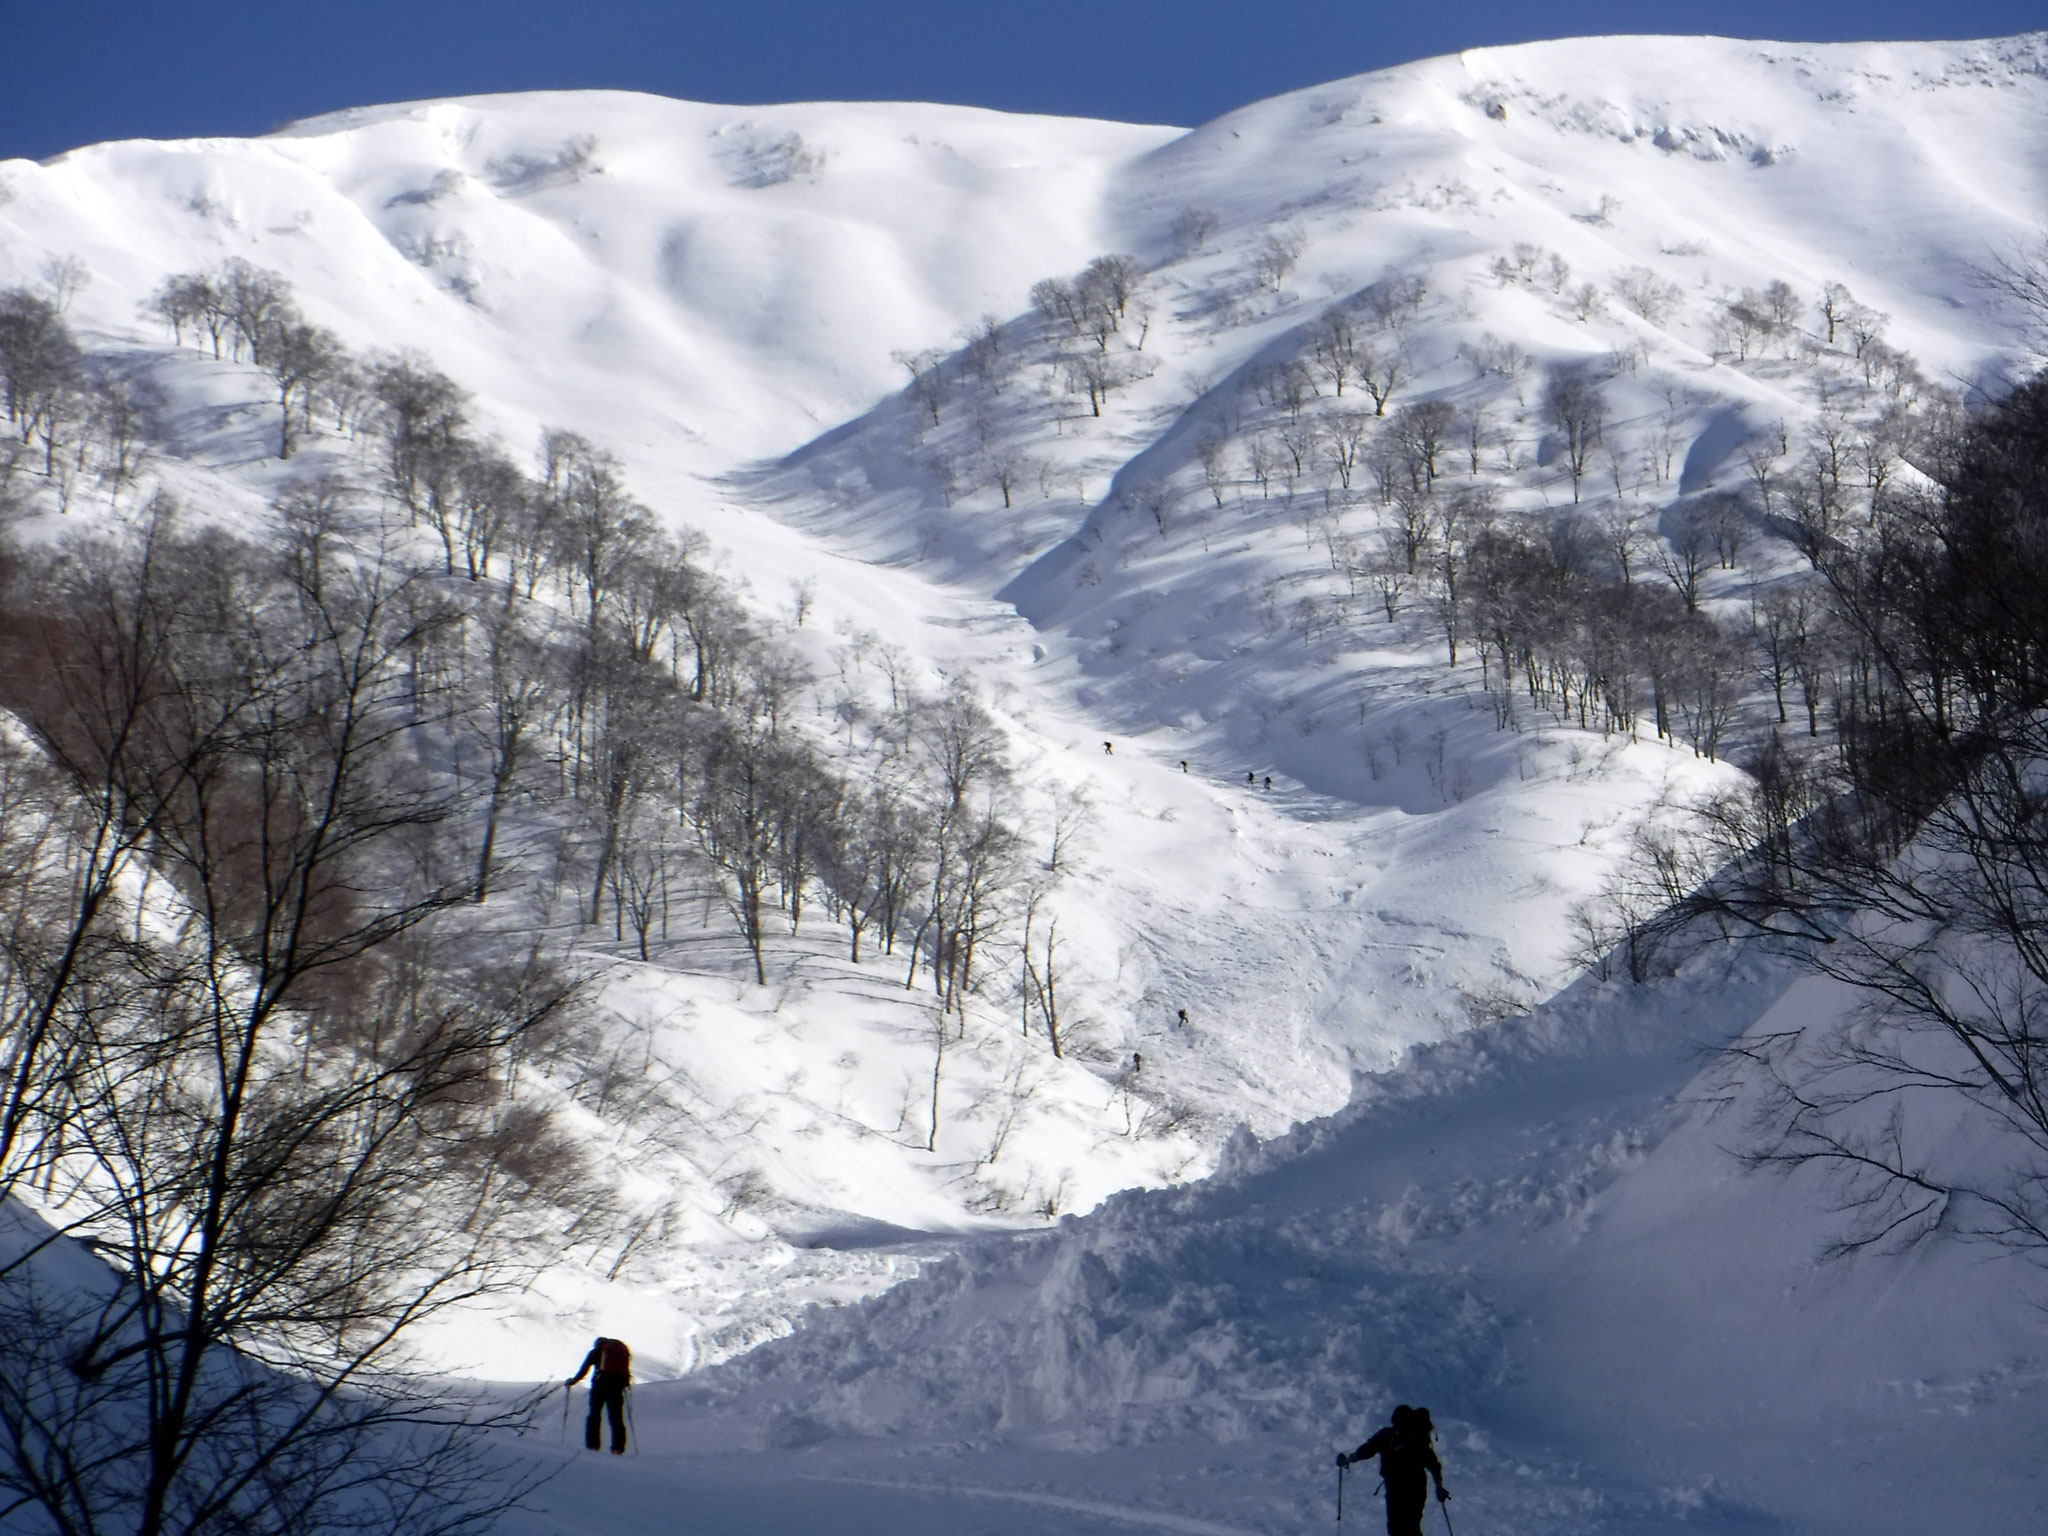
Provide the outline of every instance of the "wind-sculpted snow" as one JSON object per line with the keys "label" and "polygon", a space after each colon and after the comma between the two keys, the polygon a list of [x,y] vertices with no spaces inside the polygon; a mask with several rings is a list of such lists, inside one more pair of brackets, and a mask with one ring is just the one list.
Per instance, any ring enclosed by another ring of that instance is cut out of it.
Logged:
{"label": "wind-sculpted snow", "polygon": [[1384,1410],[1409,1384],[1423,1385],[1443,1420],[1512,1385],[1514,1310],[1499,1299],[1501,1253],[1549,1234],[1583,1238],[1604,1190],[1649,1158],[1684,1112],[1672,1104],[1698,1067],[1697,1052],[1744,1022],[1716,1010],[1760,1006],[1785,980],[1766,966],[1733,973],[1701,966],[1715,981],[1710,1004],[1675,995],[1581,985],[1539,1014],[1416,1051],[1390,1076],[1364,1079],[1350,1108],[1269,1143],[1239,1138],[1211,1179],[1178,1192],[1120,1196],[1048,1236],[978,1245],[871,1303],[810,1318],[793,1337],[717,1371],[706,1386],[728,1411],[756,1415],[770,1444],[803,1435],[988,1436],[1083,1447],[1191,1436],[1226,1443],[1274,1433],[1310,1437]]}
{"label": "wind-sculpted snow", "polygon": [[[1416,1050],[1397,1071],[1364,1080],[1351,1108],[1272,1142],[1236,1141],[1216,1176],[1181,1191],[1124,1195],[1044,1236],[972,1244],[879,1299],[808,1315],[794,1335],[692,1381],[642,1393],[643,1440],[669,1487],[800,1487],[800,1509],[839,1509],[848,1529],[885,1528],[864,1501],[888,1497],[978,1520],[984,1501],[1059,1499],[1117,1525],[1279,1532],[1330,1520],[1331,1449],[1354,1447],[1398,1399],[1433,1408],[1457,1518],[1477,1528],[1540,1533],[1747,1529],[1904,1532],[1939,1528],[1959,1503],[1989,1529],[2025,1529],[2041,1480],[2024,1447],[2038,1430],[2048,1379],[2024,1261],[1945,1250],[1832,1265],[1816,1260],[1815,1238],[1831,1218],[1821,1180],[1768,1181],[1740,1173],[1726,1153],[1746,1092],[1713,1053],[1738,1035],[1824,1019],[1843,1000],[1775,963],[1713,950],[1653,988],[1581,983],[1534,1015]],[[600,1486],[581,1463],[545,1496],[542,1521]],[[1353,1478],[1351,1519],[1377,1520],[1370,1481]],[[745,1516],[709,1514],[707,1531],[743,1530]]]}

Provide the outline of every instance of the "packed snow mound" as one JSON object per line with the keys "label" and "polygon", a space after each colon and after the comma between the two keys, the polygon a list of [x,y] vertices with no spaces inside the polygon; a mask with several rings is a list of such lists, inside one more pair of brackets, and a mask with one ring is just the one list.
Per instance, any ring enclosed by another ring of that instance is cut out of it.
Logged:
{"label": "packed snow mound", "polygon": [[[1527,1533],[1774,1529],[1819,1533],[1933,1530],[1960,1504],[1989,1529],[2026,1529],[2044,1480],[2028,1449],[2048,1407],[2038,1268],[2013,1253],[1939,1245],[1825,1261],[1818,1253],[1841,1219],[1833,1187],[1812,1168],[1784,1181],[1741,1172],[1729,1152],[1748,1101],[1744,1074],[1713,1053],[1741,1036],[1822,1025],[1850,1000],[1774,961],[1713,951],[1653,987],[1582,982],[1534,1014],[1417,1051],[1338,1115],[1266,1145],[1242,1140],[1213,1178],[1183,1190],[1126,1195],[1041,1237],[978,1244],[869,1304],[814,1313],[790,1337],[692,1381],[646,1391],[639,1412],[654,1482],[675,1488],[784,1484],[801,1511],[892,1494],[955,1511],[1045,1501],[1108,1522],[1169,1530],[1284,1531],[1329,1521],[1330,1451],[1355,1447],[1402,1400],[1432,1408],[1459,1521]],[[590,1495],[610,1469],[575,1463],[544,1496],[533,1529]],[[1352,1480],[1353,1519],[1377,1520],[1369,1475]],[[746,1529],[721,1511],[707,1530]]]}
{"label": "packed snow mound", "polygon": [[[334,438],[286,466],[270,458],[275,394],[257,370],[182,353],[137,309],[165,277],[239,257],[284,274],[307,314],[356,349],[413,347],[475,394],[480,422],[522,455],[544,424],[574,428],[613,452],[662,520],[706,535],[714,560],[857,713],[908,676],[925,692],[967,677],[991,699],[1031,787],[1086,827],[1058,899],[1074,1051],[1052,1063],[1008,996],[978,1004],[973,1045],[949,1059],[947,1134],[925,1143],[929,1011],[888,971],[811,937],[779,947],[769,989],[751,987],[731,943],[693,931],[645,965],[599,936],[622,1068],[646,1093],[586,1123],[649,1218],[631,1248],[561,1268],[514,1310],[437,1344],[441,1358],[502,1375],[605,1326],[635,1336],[651,1371],[684,1370],[783,1331],[798,1306],[884,1287],[973,1227],[1036,1227],[1124,1188],[1197,1176],[1240,1121],[1266,1136],[1346,1102],[1356,1073],[1532,1004],[1562,988],[1600,937],[1574,920],[1645,820],[1737,773],[1671,737],[1500,694],[1468,643],[1454,666],[1423,594],[1374,595],[1387,530],[1366,447],[1337,473],[1329,445],[1369,403],[1315,373],[1318,326],[1340,309],[1404,359],[1390,411],[1429,401],[1477,426],[1442,446],[1444,478],[1532,529],[1628,517],[1661,538],[1699,498],[1742,490],[1747,447],[2000,376],[2026,354],[2010,315],[1971,275],[2048,224],[2048,41],[1818,47],[1621,37],[1470,52],[1276,97],[1191,131],[901,105],[707,106],[619,93],[547,93],[363,108],[253,139],[103,145],[0,169],[0,286],[37,282],[47,259],[78,257],[93,275],[70,309],[86,344],[154,399],[156,480],[218,516],[251,517],[294,473],[325,466],[365,475],[366,454]],[[1769,507],[1741,521],[1742,558],[1695,571],[1699,607],[1733,626],[1796,562]],[[1607,403],[1606,458],[1577,476],[1541,403],[1545,377],[1565,367],[1599,377]],[[1128,252],[1132,289],[1099,344],[1032,289]],[[1883,366],[1821,336],[1812,300],[1840,283],[1889,340]],[[1800,312],[1762,339],[1725,331],[1731,300],[1782,281]],[[1715,758],[1774,719],[1753,678]]]}

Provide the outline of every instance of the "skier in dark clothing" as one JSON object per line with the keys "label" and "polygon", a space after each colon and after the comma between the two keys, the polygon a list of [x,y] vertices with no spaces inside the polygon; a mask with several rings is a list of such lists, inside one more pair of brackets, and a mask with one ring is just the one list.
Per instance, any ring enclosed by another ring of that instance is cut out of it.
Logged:
{"label": "skier in dark clothing", "polygon": [[1400,1405],[1393,1412],[1391,1425],[1377,1431],[1351,1455],[1339,1453],[1336,1460],[1340,1468],[1378,1456],[1386,1495],[1388,1536],[1420,1536],[1423,1516],[1427,1506],[1428,1482],[1433,1477],[1439,1503],[1449,1502],[1449,1495],[1443,1485],[1442,1468],[1432,1445],[1433,1427],[1427,1410]]}
{"label": "skier in dark clothing", "polygon": [[626,1397],[631,1383],[630,1351],[622,1341],[599,1337],[574,1376],[568,1379],[567,1386],[572,1389],[588,1373],[592,1374],[589,1411],[586,1423],[586,1447],[594,1451],[601,1449],[600,1413],[609,1419],[613,1454],[622,1454],[626,1447],[627,1433],[624,1415]]}

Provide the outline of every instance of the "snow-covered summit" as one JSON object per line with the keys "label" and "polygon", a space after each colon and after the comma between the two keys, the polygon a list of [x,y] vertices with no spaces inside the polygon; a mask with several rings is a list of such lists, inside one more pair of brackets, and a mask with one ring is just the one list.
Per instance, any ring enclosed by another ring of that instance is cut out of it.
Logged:
{"label": "snow-covered summit", "polygon": [[941,342],[982,309],[1012,310],[1046,267],[1076,264],[1101,247],[1100,185],[1108,169],[1175,131],[1012,117],[973,109],[882,105],[722,108],[618,91],[480,97],[331,113],[259,139],[105,144],[6,169],[20,276],[33,277],[36,248],[69,250],[98,275],[80,313],[122,328],[161,273],[238,254],[287,274],[311,317],[358,345],[420,345],[466,382],[484,381],[508,431],[524,432],[578,400],[621,452],[674,458],[700,473],[794,446],[888,388],[892,350]]}

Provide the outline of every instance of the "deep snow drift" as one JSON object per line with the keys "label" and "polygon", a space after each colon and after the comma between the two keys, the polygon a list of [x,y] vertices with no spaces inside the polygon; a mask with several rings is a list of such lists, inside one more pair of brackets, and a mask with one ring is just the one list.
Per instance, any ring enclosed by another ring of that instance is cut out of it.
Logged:
{"label": "deep snow drift", "polygon": [[[1433,1406],[1459,1530],[1531,1532],[1832,1531],[2031,1530],[2044,1489],[2035,1445],[2048,1403],[2038,1271],[2021,1260],[1949,1247],[1829,1265],[1814,1256],[1833,1219],[1823,1186],[1742,1175],[1731,1158],[1745,1103],[1707,1053],[1743,1030],[1817,1021],[1842,999],[1770,962],[1717,952],[1649,988],[1583,982],[1532,1016],[1418,1050],[1338,1116],[1236,1156],[1214,1180],[1181,1192],[1125,1196],[1047,1237],[970,1245],[959,1258],[863,1307],[813,1316],[798,1333],[692,1383],[647,1385],[637,1394],[643,1461],[576,1457],[514,1529],[545,1530],[600,1499],[632,1530],[657,1531],[678,1489],[703,1502],[700,1529],[1284,1532],[1331,1522],[1332,1450],[1354,1446],[1401,1399]],[[1370,1481],[1352,1481],[1346,1518],[1378,1528]],[[524,1455],[558,1457],[551,1417]]]}
{"label": "deep snow drift", "polygon": [[[700,531],[764,617],[815,591],[796,642],[850,699],[965,675],[993,701],[1042,810],[1085,795],[1086,829],[1061,904],[1076,1051],[1055,1063],[997,996],[980,1004],[934,1153],[923,1142],[929,1023],[892,964],[847,965],[830,935],[777,945],[770,987],[753,988],[724,934],[691,932],[645,965],[596,937],[619,1034],[672,1134],[592,1114],[584,1124],[653,1233],[617,1269],[561,1267],[522,1305],[434,1335],[437,1359],[506,1379],[606,1328],[634,1339],[648,1375],[677,1374],[784,1330],[804,1302],[870,1295],[975,1232],[1005,1232],[1205,1171],[1239,1122],[1268,1137],[1347,1102],[1355,1075],[1440,1041],[1305,1150],[1193,1194],[1125,1198],[1085,1225],[1026,1243],[980,1237],[876,1324],[814,1325],[739,1377],[748,1413],[698,1410],[684,1387],[643,1390],[648,1457],[577,1472],[632,1479],[650,1521],[674,1509],[673,1450],[781,1443],[835,1476],[875,1458],[849,1427],[975,1451],[986,1475],[921,1461],[914,1476],[1117,1504],[1136,1485],[1164,1528],[1274,1530],[1319,1518],[1327,1451],[1400,1396],[1428,1396],[1494,1529],[1924,1528],[1933,1508],[1895,1499],[1952,1455],[1997,1469],[2038,1414],[2028,1325],[2005,1270],[1938,1255],[1900,1269],[1810,1270],[1813,1195],[1733,1180],[1711,1124],[1668,1109],[1695,1073],[1689,1051],[1748,1027],[1780,983],[1689,977],[1699,996],[1646,1003],[1581,983],[1529,1029],[1487,1023],[1557,994],[1577,965],[1573,917],[1647,814],[1735,772],[1680,747],[1582,729],[1532,708],[1499,730],[1469,652],[1452,668],[1422,603],[1387,621],[1345,562],[1377,525],[1366,492],[1276,461],[1295,415],[1270,383],[1334,303],[1389,294],[1412,399],[1442,399],[1485,425],[1466,472],[1509,516],[1554,513],[1576,497],[1537,400],[1546,367],[1583,362],[1608,380],[1610,461],[1579,491],[1589,517],[1631,509],[1654,526],[1685,497],[1744,484],[1743,449],[1785,421],[1795,442],[1856,364],[1783,341],[1734,358],[1714,326],[1735,292],[1782,279],[1802,300],[1843,282],[1932,385],[1967,389],[2024,361],[2011,318],[1970,274],[2048,223],[2048,38],[1839,48],[1617,38],[1471,52],[1262,102],[1191,132],[912,106],[709,107],[607,93],[485,98],[338,113],[260,140],[106,145],[0,169],[0,286],[71,254],[93,271],[70,314],[90,347],[155,394],[156,480],[223,518],[250,518],[290,475],[362,458],[339,438],[278,464],[264,378],[172,346],[136,308],[164,276],[240,256],[285,274],[309,315],[358,349],[413,345],[478,395],[478,414],[518,453],[555,423],[610,447],[664,520]],[[1149,269],[1103,355],[1117,366],[1098,415],[1031,286],[1117,250]],[[1731,619],[1796,558],[1759,525],[1740,570],[1709,569],[1701,601]],[[777,1458],[686,1475],[743,1528]],[[795,1530],[865,1493],[823,1483],[777,1516]],[[963,342],[990,315],[1003,360],[978,372]],[[920,398],[893,354],[950,382],[944,399]],[[1901,1464],[1858,1482],[1848,1436]],[[945,1506],[946,1528],[1007,1520],[987,1503]],[[879,1492],[873,1524],[926,1518]],[[1948,1288],[1952,1327],[1922,1314]]]}

